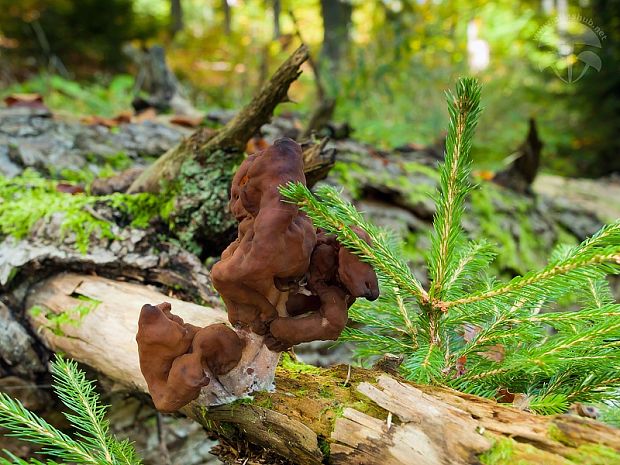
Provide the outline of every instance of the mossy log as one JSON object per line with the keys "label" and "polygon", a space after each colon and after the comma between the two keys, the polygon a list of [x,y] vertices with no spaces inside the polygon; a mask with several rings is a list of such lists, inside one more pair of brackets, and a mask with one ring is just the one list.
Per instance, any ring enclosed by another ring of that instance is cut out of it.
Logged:
{"label": "mossy log", "polygon": [[[182,411],[229,444],[249,444],[251,448],[265,448],[293,463],[308,465],[324,463],[343,464],[538,464],[555,465],[620,463],[620,435],[617,430],[592,420],[573,415],[539,416],[478,397],[435,386],[416,385],[382,372],[344,366],[322,369],[295,362],[289,354],[284,354],[276,370],[275,389],[271,392],[258,392],[251,398],[216,407],[208,406],[203,395]],[[143,286],[96,277],[64,274],[50,278],[31,290],[27,303],[31,323],[48,346],[90,366],[130,390],[145,391],[145,382],[139,370],[135,334],[140,306],[147,301],[163,301],[171,298]],[[225,320],[224,310],[173,301],[173,309],[191,323],[202,325]],[[86,311],[75,311],[86,303],[90,303]]]}

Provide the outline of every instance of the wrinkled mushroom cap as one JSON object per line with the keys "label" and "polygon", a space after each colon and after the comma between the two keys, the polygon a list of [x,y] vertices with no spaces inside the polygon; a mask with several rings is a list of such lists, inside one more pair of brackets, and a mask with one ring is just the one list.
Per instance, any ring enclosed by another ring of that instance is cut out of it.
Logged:
{"label": "wrinkled mushroom cap", "polygon": [[[340,247],[338,254],[338,277],[343,286],[347,289],[352,297],[363,297],[371,301],[376,300],[379,296],[379,289],[378,280],[375,272],[369,264],[364,262],[356,255],[344,247]],[[373,245],[369,235],[362,229],[354,226],[352,228],[356,234],[368,244]]]}

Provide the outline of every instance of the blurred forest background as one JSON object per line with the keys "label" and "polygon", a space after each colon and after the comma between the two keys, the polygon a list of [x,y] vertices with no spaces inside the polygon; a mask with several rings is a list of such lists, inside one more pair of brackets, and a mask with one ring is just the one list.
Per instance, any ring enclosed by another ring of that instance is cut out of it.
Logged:
{"label": "blurred forest background", "polygon": [[[136,77],[139,73],[129,51],[157,44],[164,45],[168,63],[181,81],[190,101],[199,109],[239,108],[300,41],[296,30],[310,47],[321,73],[325,93],[337,100],[334,119],[351,125],[355,137],[385,149],[411,143],[430,144],[441,138],[446,119],[443,91],[463,74],[474,74],[484,83],[484,111],[474,149],[477,168],[497,170],[527,133],[528,119],[534,117],[545,146],[542,169],[567,176],[594,177],[620,172],[620,0],[532,0],[487,2],[476,0],[103,0],[0,0],[0,97],[20,92],[39,92],[53,111],[110,117],[130,108],[137,88]],[[308,115],[317,99],[317,88],[312,72],[305,72],[290,93],[296,105],[283,105],[278,111]]]}

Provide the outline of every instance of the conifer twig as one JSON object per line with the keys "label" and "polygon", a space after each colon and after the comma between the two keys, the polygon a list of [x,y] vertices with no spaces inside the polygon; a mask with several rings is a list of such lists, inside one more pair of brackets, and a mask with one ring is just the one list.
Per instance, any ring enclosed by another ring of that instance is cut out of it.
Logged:
{"label": "conifer twig", "polygon": [[465,198],[470,189],[469,176],[471,169],[470,151],[474,132],[480,113],[480,86],[476,80],[466,78],[457,81],[456,94],[448,93],[447,97],[450,121],[446,142],[445,160],[440,169],[440,179],[430,257],[430,271],[432,279],[431,296],[439,297],[445,293],[445,286],[458,264],[457,244],[462,238],[461,220]]}

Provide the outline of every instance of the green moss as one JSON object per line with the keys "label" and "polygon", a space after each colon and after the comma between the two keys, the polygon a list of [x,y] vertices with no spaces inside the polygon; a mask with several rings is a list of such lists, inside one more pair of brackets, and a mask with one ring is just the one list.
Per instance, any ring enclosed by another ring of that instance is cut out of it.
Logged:
{"label": "green moss", "polygon": [[[438,176],[437,170],[415,162],[403,162],[399,165],[402,170],[402,174],[396,175],[392,172],[385,170],[372,170],[362,164],[355,161],[337,161],[331,171],[330,175],[335,177],[339,184],[345,187],[353,198],[358,200],[361,196],[363,188],[368,185],[385,187],[401,195],[403,201],[412,205],[428,200],[430,194],[434,192]],[[348,154],[354,158],[357,154]]]}
{"label": "green moss", "polygon": [[515,441],[511,438],[500,438],[495,440],[491,448],[479,456],[480,463],[485,465],[575,465],[581,462],[574,462],[565,458],[561,455],[549,452],[537,448],[530,444]]}
{"label": "green moss", "polygon": [[507,438],[503,438],[496,441],[491,448],[482,454],[479,458],[480,462],[484,465],[500,465],[509,464],[514,452],[514,440]]}
{"label": "green moss", "polygon": [[254,404],[255,405],[262,408],[268,409],[272,409],[273,407],[273,401],[271,397],[265,396],[267,397],[261,398],[256,400]]}
{"label": "green moss", "polygon": [[550,438],[567,446],[572,447],[576,447],[575,442],[570,438],[555,424],[551,423],[548,429],[548,434]]}
{"label": "green moss", "polygon": [[[478,458],[483,465],[537,465],[541,464],[550,465],[610,465],[620,463],[620,454],[615,450],[606,446],[597,444],[589,444],[580,446],[572,451],[568,450],[565,458],[559,455],[548,453],[543,450],[538,449],[529,444],[519,443],[510,438],[502,438],[495,441],[492,447]],[[570,445],[565,442],[566,438],[558,429],[553,435],[555,440],[561,439],[563,444]]]}
{"label": "green moss", "polygon": [[34,306],[29,309],[28,313],[33,317],[37,317],[43,314],[47,321],[45,326],[56,335],[60,336],[64,336],[63,326],[68,325],[79,327],[83,318],[96,308],[101,302],[95,299],[80,295],[77,299],[81,302],[74,307],[57,313],[39,306]]}
{"label": "green moss", "polygon": [[320,368],[310,365],[298,361],[293,359],[290,354],[286,352],[282,354],[280,362],[280,367],[286,371],[290,373],[317,374],[315,375],[324,374],[324,370]]}
{"label": "green moss", "polygon": [[120,171],[125,170],[132,166],[133,161],[128,155],[123,152],[119,152],[109,156],[104,157],[105,159],[105,164],[115,170]]}
{"label": "green moss", "polygon": [[544,242],[534,231],[531,214],[535,206],[533,201],[504,191],[499,187],[489,183],[484,183],[478,188],[472,191],[471,200],[472,217],[476,219],[480,226],[479,236],[484,238],[498,246],[498,256],[495,264],[497,271],[508,270],[514,274],[523,274],[532,269],[544,266],[548,251],[555,245]]}
{"label": "green moss", "polygon": [[348,162],[336,161],[331,170],[330,175],[335,177],[338,181],[340,185],[344,186],[347,189],[354,199],[361,198],[362,180],[366,170],[360,164],[353,162]]}
{"label": "green moss", "polygon": [[35,318],[44,313],[44,309],[41,307],[37,305],[33,306],[28,310],[28,312],[32,317],[36,317]]}
{"label": "green moss", "polygon": [[333,398],[333,393],[330,389],[329,387],[325,386],[323,387],[321,387],[318,392],[319,397],[326,398]]}
{"label": "green moss", "polygon": [[114,175],[121,171],[125,170],[132,166],[133,161],[128,155],[123,152],[119,152],[115,154],[104,156],[93,154],[89,154],[85,156],[86,160],[90,163],[98,166],[96,172],[88,168],[77,170],[66,168],[58,171],[50,167],[50,173],[54,178],[73,183],[84,185],[87,192],[90,185],[96,178],[106,178]]}
{"label": "green moss", "polygon": [[328,440],[327,440],[323,437],[318,437],[318,445],[320,450],[323,455],[324,459],[324,461],[330,458],[330,444]]}
{"label": "green moss", "polygon": [[598,444],[588,444],[578,447],[575,452],[568,453],[569,459],[576,463],[587,465],[603,465],[620,464],[620,453],[612,448]]}
{"label": "green moss", "polygon": [[143,228],[147,226],[152,217],[159,215],[167,206],[167,202],[158,196],[145,193],[131,195],[118,193],[105,196],[93,196],[85,194],[73,195],[57,191],[57,181],[45,179],[35,172],[27,170],[20,176],[10,179],[0,176],[0,234],[4,236],[10,235],[18,239],[26,237],[38,221],[49,221],[55,213],[62,215],[60,230],[62,239],[69,233],[75,234],[75,248],[83,253],[87,252],[92,234],[111,239],[115,238],[112,228],[112,222],[92,214],[93,207],[100,203],[106,203],[123,215],[133,227]]}

